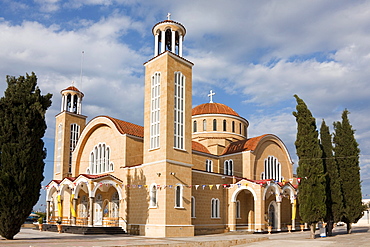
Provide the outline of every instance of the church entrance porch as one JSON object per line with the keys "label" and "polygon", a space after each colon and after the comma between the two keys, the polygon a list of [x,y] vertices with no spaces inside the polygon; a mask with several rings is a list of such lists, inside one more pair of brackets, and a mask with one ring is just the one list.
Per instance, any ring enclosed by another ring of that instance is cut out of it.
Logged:
{"label": "church entrance porch", "polygon": [[47,222],[50,224],[55,224],[60,220],[62,225],[68,226],[95,227],[120,227],[126,229],[125,219],[123,218],[122,187],[121,182],[117,179],[109,175],[96,176],[88,175],[81,175],[76,178],[66,178],[61,181],[52,181],[47,187]]}

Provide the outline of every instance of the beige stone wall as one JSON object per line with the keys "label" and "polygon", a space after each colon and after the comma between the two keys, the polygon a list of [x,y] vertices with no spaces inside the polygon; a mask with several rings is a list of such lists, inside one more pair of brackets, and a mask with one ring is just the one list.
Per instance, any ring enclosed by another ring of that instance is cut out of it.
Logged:
{"label": "beige stone wall", "polygon": [[[241,118],[236,116],[220,114],[208,114],[206,115],[196,115],[192,117],[192,127],[193,137],[201,137],[207,134],[217,134],[227,138],[234,138],[239,140],[247,138],[247,132],[245,131],[248,127],[248,122]],[[216,119],[217,123],[217,128],[215,131],[213,128],[213,120]],[[226,130],[224,130],[223,125],[224,120],[226,120]],[[206,122],[206,128],[204,131],[203,124],[204,119]],[[197,131],[194,130],[194,121],[196,121]],[[234,132],[232,126],[232,122],[234,122]]]}
{"label": "beige stone wall", "polygon": [[123,180],[125,174],[123,171],[123,167],[137,165],[142,163],[142,139],[123,135],[118,131],[110,120],[104,117],[100,117],[91,121],[82,135],[74,153],[73,154],[73,164],[75,164],[73,172],[73,176],[77,176],[79,174],[86,174],[87,168],[90,167],[90,155],[96,145],[100,144],[104,144],[110,148],[110,162],[114,164],[114,172],[106,172]]}
{"label": "beige stone wall", "polygon": [[[70,176],[69,172],[68,174],[69,168],[70,144],[70,138],[71,124],[75,123],[80,126],[80,134],[81,134],[86,124],[86,116],[76,114],[69,112],[61,112],[56,116],[55,133],[55,137],[54,160],[54,174],[53,179],[60,180],[65,177]],[[61,172],[57,172],[57,163],[58,141],[58,127],[61,123],[63,127],[61,145],[62,145],[60,162],[61,166]]]}
{"label": "beige stone wall", "polygon": [[[145,64],[145,81],[144,124],[144,164],[160,160],[169,159],[186,163],[191,164],[191,152],[192,148],[191,139],[191,121],[190,123],[192,107],[192,64],[168,52],[166,52]],[[174,88],[175,72],[180,72],[186,77],[185,88],[185,118],[184,122],[185,126],[185,132],[184,136],[185,140],[185,150],[180,150],[174,149]],[[160,72],[161,76],[160,89],[161,87],[160,102],[160,148],[154,150],[150,150],[150,129],[151,85],[151,78],[156,72]]]}
{"label": "beige stone wall", "polygon": [[[229,184],[232,182],[232,178],[225,177],[224,180],[222,175],[217,175],[204,172],[193,172],[192,185],[192,195],[195,199],[195,218],[192,218],[192,222],[195,228],[195,234],[219,233],[225,231],[228,215],[227,204],[228,206],[228,200],[227,196],[228,190],[223,188],[222,184]],[[211,202],[212,198],[218,198],[220,201],[220,218],[211,218]],[[221,185],[219,189],[215,186],[211,188],[208,185],[216,185],[217,184]],[[203,190],[202,185],[207,185]],[[195,185],[201,185],[196,189]]]}
{"label": "beige stone wall", "polygon": [[248,163],[242,163],[244,162],[242,153],[238,153],[234,154],[225,156],[222,156],[219,161],[220,167],[220,173],[224,174],[225,173],[224,169],[224,165],[225,161],[230,160],[232,160],[233,161],[234,171],[233,175],[239,177],[243,177],[243,172],[244,166],[248,166],[250,164]]}
{"label": "beige stone wall", "polygon": [[275,139],[269,139],[271,140],[266,140],[259,144],[256,150],[252,153],[255,155],[250,158],[252,158],[250,162],[251,166],[251,175],[252,175],[251,179],[256,180],[261,179],[261,173],[264,172],[264,163],[265,159],[269,156],[273,156],[277,158],[281,165],[281,173],[285,180],[293,178],[293,165],[288,154],[285,150],[282,143]]}

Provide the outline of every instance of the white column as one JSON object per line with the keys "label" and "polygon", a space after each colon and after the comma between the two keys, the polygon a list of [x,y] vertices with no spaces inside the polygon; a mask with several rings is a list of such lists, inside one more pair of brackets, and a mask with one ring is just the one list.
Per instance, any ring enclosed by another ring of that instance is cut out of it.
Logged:
{"label": "white column", "polygon": [[68,99],[68,95],[63,95],[64,99],[64,102],[63,111],[67,111]]}
{"label": "white column", "polygon": [[176,53],[176,41],[175,43],[176,32],[173,30],[172,29],[171,36],[172,39],[171,44],[171,48],[173,53]]}
{"label": "white column", "polygon": [[94,197],[89,197],[89,216],[90,216],[88,220],[88,224],[89,226],[93,226],[93,222],[94,206]]}
{"label": "white column", "polygon": [[61,109],[61,113],[64,109],[62,108],[64,108],[64,104],[65,98],[63,94],[62,96]]}
{"label": "white column", "polygon": [[183,36],[181,35],[179,35],[179,56],[182,57],[182,42]]}
{"label": "white column", "polygon": [[158,42],[159,34],[157,34],[159,33],[155,34],[155,38],[154,51],[154,56],[157,56],[158,54],[158,47],[159,49],[158,45],[159,46]]}
{"label": "white column", "polygon": [[74,95],[71,95],[71,103],[69,111],[72,112],[73,112],[74,99]]}
{"label": "white column", "polygon": [[277,231],[281,231],[281,201],[279,202],[277,202]]}
{"label": "white column", "polygon": [[50,211],[50,206],[51,202],[49,201],[47,201],[46,212],[46,223],[49,223],[50,219],[51,212]]}
{"label": "white column", "polygon": [[81,98],[82,97],[78,96],[77,101],[77,114],[81,114]]}
{"label": "white column", "polygon": [[166,44],[165,35],[165,31],[161,31],[161,49],[160,53],[163,53],[165,50],[165,42]]}

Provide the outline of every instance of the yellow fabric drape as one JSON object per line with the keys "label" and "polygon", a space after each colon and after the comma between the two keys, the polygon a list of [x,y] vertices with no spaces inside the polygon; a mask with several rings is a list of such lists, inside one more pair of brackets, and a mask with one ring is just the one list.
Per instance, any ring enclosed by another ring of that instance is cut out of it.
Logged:
{"label": "yellow fabric drape", "polygon": [[292,220],[295,220],[296,216],[296,199],[294,199],[292,211]]}
{"label": "yellow fabric drape", "polygon": [[57,195],[58,207],[58,211],[59,217],[62,217],[62,211],[61,196],[59,195]]}
{"label": "yellow fabric drape", "polygon": [[74,198],[74,194],[71,195],[70,208],[72,216],[73,217],[77,217],[76,212],[74,208],[73,200]]}

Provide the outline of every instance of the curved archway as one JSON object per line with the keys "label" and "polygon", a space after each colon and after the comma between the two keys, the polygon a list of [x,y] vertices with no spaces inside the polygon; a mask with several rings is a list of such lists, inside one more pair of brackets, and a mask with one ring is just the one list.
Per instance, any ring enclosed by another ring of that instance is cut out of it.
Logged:
{"label": "curved archway", "polygon": [[234,230],[255,231],[256,219],[255,213],[256,209],[255,204],[257,196],[256,192],[249,186],[241,186],[234,191],[231,198],[232,206],[232,211],[229,213],[233,214],[233,219],[232,224],[236,226]]}

